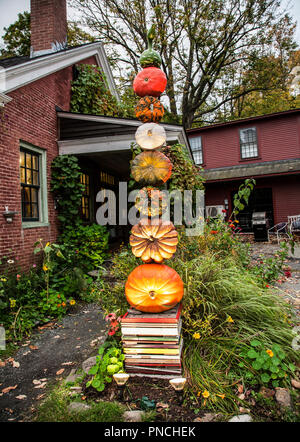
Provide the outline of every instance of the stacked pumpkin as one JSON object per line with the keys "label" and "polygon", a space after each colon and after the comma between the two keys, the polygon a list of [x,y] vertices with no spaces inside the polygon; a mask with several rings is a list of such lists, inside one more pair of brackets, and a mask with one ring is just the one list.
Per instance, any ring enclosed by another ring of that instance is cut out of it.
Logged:
{"label": "stacked pumpkin", "polygon": [[[125,286],[125,293],[127,300],[132,307],[144,312],[158,313],[173,308],[183,297],[183,282],[176,271],[163,263],[164,259],[170,259],[175,252],[178,242],[178,235],[173,224],[161,220],[160,216],[165,209],[164,202],[160,190],[152,186],[164,184],[170,177],[172,170],[172,163],[159,149],[166,142],[166,135],[163,127],[158,124],[164,113],[164,108],[158,97],[164,92],[168,80],[160,68],[161,62],[161,57],[152,47],[154,36],[154,26],[152,26],[148,34],[148,49],[140,56],[140,63],[143,69],[136,76],[133,83],[134,92],[141,98],[135,109],[136,117],[144,123],[137,129],[135,137],[138,144],[144,151],[135,157],[131,166],[131,172],[134,179],[144,187],[139,191],[141,197],[137,199],[136,206],[142,216],[141,221],[131,229],[130,244],[134,255],[142,259],[144,263],[133,270],[129,276]],[[148,197],[152,197],[151,206],[148,205]]]}

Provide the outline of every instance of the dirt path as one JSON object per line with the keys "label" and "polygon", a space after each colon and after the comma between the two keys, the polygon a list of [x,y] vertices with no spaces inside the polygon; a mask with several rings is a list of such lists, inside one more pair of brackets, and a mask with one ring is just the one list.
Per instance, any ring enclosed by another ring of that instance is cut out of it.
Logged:
{"label": "dirt path", "polygon": [[[281,282],[276,282],[275,286],[278,290],[278,294],[291,304],[300,318],[300,259],[291,258],[287,258],[284,264],[291,269],[291,277],[285,278],[280,278]],[[253,259],[258,259],[260,255],[271,257],[275,255],[278,250],[280,250],[280,246],[278,244],[262,243],[253,243],[250,248]]]}
{"label": "dirt path", "polygon": [[[106,325],[99,306],[94,303],[79,307],[77,313],[69,314],[50,328],[43,328],[34,333],[29,341],[25,341],[22,346],[5,366],[0,368],[0,422],[27,420],[26,415],[30,416],[36,401],[42,398],[48,385],[69,374],[72,368],[76,368],[93,353],[95,355],[95,350],[104,340],[106,335],[105,330]],[[9,391],[2,393],[7,387],[15,387]]]}

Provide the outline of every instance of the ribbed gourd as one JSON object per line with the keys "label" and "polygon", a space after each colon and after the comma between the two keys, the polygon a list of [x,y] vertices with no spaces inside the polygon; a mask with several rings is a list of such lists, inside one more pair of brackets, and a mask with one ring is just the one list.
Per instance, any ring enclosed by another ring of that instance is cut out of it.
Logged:
{"label": "ribbed gourd", "polygon": [[133,178],[138,182],[142,184],[156,185],[164,183],[170,178],[172,170],[172,163],[165,155],[160,152],[156,151],[146,151],[136,156],[131,165],[131,173]]}

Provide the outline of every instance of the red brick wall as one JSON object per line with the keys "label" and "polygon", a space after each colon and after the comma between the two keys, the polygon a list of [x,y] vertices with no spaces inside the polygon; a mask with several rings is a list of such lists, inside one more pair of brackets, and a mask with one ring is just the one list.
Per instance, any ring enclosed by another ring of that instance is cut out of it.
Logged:
{"label": "red brick wall", "polygon": [[66,0],[31,0],[31,45],[34,51],[38,51],[42,50],[51,49],[51,43],[55,42],[64,43],[67,35]]}
{"label": "red brick wall", "polygon": [[[271,118],[215,128],[201,130],[189,134],[189,138],[196,136],[201,135],[202,140],[204,163],[204,169],[216,168],[267,161],[272,161],[300,157],[300,114],[294,114],[292,115],[284,115]],[[247,128],[256,126],[258,141],[259,157],[251,160],[241,160],[240,156],[239,133],[239,129]]]}
{"label": "red brick wall", "polygon": [[[5,106],[5,124],[0,125],[0,251],[0,260],[4,255],[15,259],[24,267],[28,267],[34,261],[33,250],[33,243],[41,237],[44,241],[55,241],[57,235],[56,216],[53,199],[50,190],[50,169],[52,160],[58,155],[56,105],[65,111],[69,111],[70,91],[70,83],[72,79],[72,66],[34,82],[8,94],[13,100]],[[22,229],[19,163],[20,140],[46,150],[47,154],[48,209],[49,223],[48,227]],[[7,223],[2,214],[5,205],[9,205],[9,210],[13,210],[18,212],[11,225]],[[96,64],[94,56],[81,63]]]}

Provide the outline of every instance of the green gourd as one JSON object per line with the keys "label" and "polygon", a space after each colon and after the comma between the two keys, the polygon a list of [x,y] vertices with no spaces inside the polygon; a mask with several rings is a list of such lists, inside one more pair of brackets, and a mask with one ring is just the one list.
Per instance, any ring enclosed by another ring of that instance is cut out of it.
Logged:
{"label": "green gourd", "polygon": [[155,25],[153,24],[150,29],[147,35],[148,47],[142,54],[140,58],[140,63],[143,68],[154,66],[159,68],[162,62],[162,61],[159,53],[152,48],[152,43],[155,36]]}

